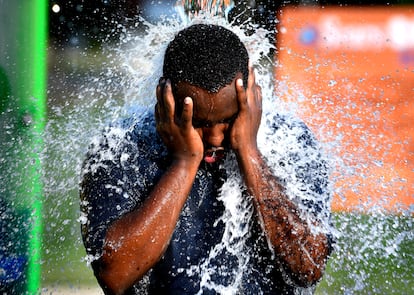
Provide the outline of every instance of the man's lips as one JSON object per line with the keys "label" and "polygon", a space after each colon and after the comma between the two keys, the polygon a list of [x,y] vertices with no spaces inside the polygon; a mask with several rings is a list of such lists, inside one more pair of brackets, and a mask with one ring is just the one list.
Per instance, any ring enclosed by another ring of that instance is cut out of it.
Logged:
{"label": "man's lips", "polygon": [[204,161],[208,163],[214,163],[219,160],[221,160],[224,156],[224,152],[225,152],[223,147],[215,147],[208,149],[205,153],[204,157]]}

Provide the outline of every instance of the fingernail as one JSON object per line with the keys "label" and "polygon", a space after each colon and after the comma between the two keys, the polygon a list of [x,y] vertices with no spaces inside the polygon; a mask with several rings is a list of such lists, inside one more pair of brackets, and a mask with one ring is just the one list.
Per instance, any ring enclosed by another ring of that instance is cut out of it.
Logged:
{"label": "fingernail", "polygon": [[237,85],[239,86],[243,86],[243,80],[242,79],[238,79],[237,81]]}
{"label": "fingernail", "polygon": [[184,99],[184,103],[186,104],[190,104],[191,100],[191,98],[187,97]]}

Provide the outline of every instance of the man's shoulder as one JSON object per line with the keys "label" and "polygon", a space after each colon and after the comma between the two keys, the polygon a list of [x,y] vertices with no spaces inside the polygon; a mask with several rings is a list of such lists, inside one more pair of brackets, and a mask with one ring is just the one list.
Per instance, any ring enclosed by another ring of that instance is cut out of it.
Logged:
{"label": "man's shoulder", "polygon": [[288,196],[302,207],[304,212],[311,212],[320,219],[324,218],[326,212],[328,217],[328,206],[332,196],[332,192],[329,177],[331,170],[331,164],[322,144],[302,120],[290,114],[279,114],[269,113],[264,116],[265,122],[261,137],[261,150],[272,168],[274,173],[280,180],[285,185]]}
{"label": "man's shoulder", "polygon": [[264,115],[265,124],[264,125],[264,137],[268,139],[269,138],[276,137],[278,141],[283,143],[282,147],[290,147],[293,145],[299,148],[315,148],[319,149],[320,147],[316,138],[312,131],[309,128],[304,121],[299,118],[288,113],[268,113]]}
{"label": "man's shoulder", "polygon": [[166,150],[156,133],[154,116],[149,112],[143,112],[117,121],[106,127],[92,142],[83,165],[81,174],[80,193],[82,213],[86,220],[82,227],[82,233],[86,247],[91,255],[95,255],[101,253],[104,237],[108,224],[140,205],[162,174],[168,161]]}
{"label": "man's shoulder", "polygon": [[84,172],[90,172],[94,170],[99,166],[106,167],[116,165],[120,165],[124,167],[133,163],[145,162],[138,159],[145,158],[148,160],[159,157],[165,153],[165,149],[156,131],[154,115],[150,112],[146,111],[137,114],[133,114],[128,117],[120,119],[110,124],[104,128],[100,134],[93,138],[89,146],[84,166]]}
{"label": "man's shoulder", "polygon": [[143,110],[139,113],[134,113],[125,118],[120,119],[115,122],[112,122],[104,131],[104,137],[107,132],[111,133],[111,130],[119,130],[125,142],[131,141],[138,142],[151,142],[157,135],[156,129],[155,120],[153,113],[148,110]]}

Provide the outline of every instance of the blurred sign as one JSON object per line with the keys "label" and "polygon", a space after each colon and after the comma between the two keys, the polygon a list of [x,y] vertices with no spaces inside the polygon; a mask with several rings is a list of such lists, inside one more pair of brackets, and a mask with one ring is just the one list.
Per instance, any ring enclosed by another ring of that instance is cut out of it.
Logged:
{"label": "blurred sign", "polygon": [[395,211],[405,210],[414,206],[414,8],[405,6],[400,8],[387,7],[353,8],[297,8],[291,7],[281,11],[277,37],[277,57],[278,63],[275,68],[277,83],[276,91],[285,102],[296,106],[296,111],[338,159],[334,173],[335,191],[333,210],[368,210],[377,208]]}

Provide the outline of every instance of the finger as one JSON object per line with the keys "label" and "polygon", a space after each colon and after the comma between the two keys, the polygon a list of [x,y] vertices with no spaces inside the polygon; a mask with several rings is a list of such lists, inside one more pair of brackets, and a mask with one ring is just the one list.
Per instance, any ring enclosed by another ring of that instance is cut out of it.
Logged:
{"label": "finger", "polygon": [[160,114],[160,107],[158,103],[155,105],[154,116],[155,114],[156,129],[159,134],[161,134],[163,130],[162,129],[161,124],[162,126],[161,118],[162,118]]}
{"label": "finger", "polygon": [[252,65],[249,65],[249,71],[248,84],[248,88],[250,88],[254,86],[256,82],[255,81],[255,73],[254,69]]}
{"label": "finger", "polygon": [[239,112],[243,111],[247,109],[247,96],[246,91],[243,85],[243,80],[239,78],[239,79],[236,80],[236,88],[238,104],[239,108]]}
{"label": "finger", "polygon": [[255,95],[256,99],[258,102],[262,102],[262,90],[260,85],[256,84],[255,85]]}
{"label": "finger", "polygon": [[163,100],[163,93],[165,85],[165,80],[164,78],[160,78],[159,82],[156,88],[156,94],[157,102],[159,105],[159,107],[163,108],[164,105]]}
{"label": "finger", "polygon": [[157,101],[158,103],[161,97],[161,86],[159,83],[156,88],[156,95]]}
{"label": "finger", "polygon": [[252,90],[253,95],[254,93],[254,97],[253,97],[255,102],[261,104],[262,100],[262,96],[261,87],[257,84],[256,83],[255,71],[254,67],[250,64],[249,65],[249,71],[248,84],[248,88]]}
{"label": "finger", "polygon": [[193,102],[191,98],[190,97],[186,97],[184,100],[183,105],[183,109],[182,113],[181,120],[182,123],[184,128],[187,129],[192,127],[193,108]]}
{"label": "finger", "polygon": [[262,95],[261,88],[260,86],[256,84],[255,99],[256,97],[256,105],[258,108],[261,113],[262,111]]}
{"label": "finger", "polygon": [[157,102],[154,108],[154,114],[156,122],[157,123],[158,123],[160,119],[159,109],[159,105]]}
{"label": "finger", "polygon": [[174,121],[175,107],[175,102],[174,97],[172,91],[171,83],[169,79],[166,80],[165,86],[163,90],[163,96],[162,94],[163,99],[162,100],[164,103],[164,109],[166,113],[166,115],[170,121]]}
{"label": "finger", "polygon": [[165,84],[165,78],[163,77],[162,76],[159,80],[159,81],[156,88],[156,92],[157,98],[161,96],[159,95],[163,92],[160,90],[162,90]]}

